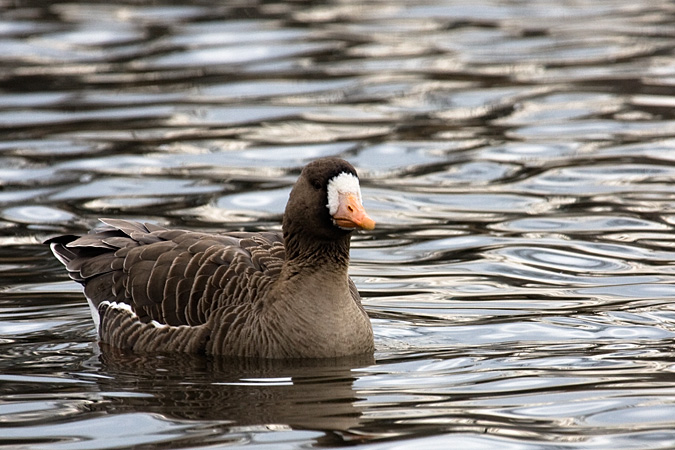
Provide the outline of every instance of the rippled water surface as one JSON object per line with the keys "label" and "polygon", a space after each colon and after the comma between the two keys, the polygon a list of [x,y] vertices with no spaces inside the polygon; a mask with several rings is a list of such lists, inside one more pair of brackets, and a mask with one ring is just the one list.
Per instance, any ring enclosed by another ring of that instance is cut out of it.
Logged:
{"label": "rippled water surface", "polygon": [[[675,50],[675,5],[670,1],[465,1],[186,2],[0,1],[0,447],[17,449],[208,448],[227,446],[266,449],[355,446],[368,449],[419,448],[582,449],[675,448]],[[40,241],[59,233],[85,233],[101,216],[129,218],[207,231],[277,229],[290,187],[304,163],[323,155],[340,155],[356,165],[363,179],[364,202],[379,228],[354,236],[351,273],[361,291],[376,332],[376,361],[351,360],[301,364],[259,363],[188,357],[142,357],[99,348],[83,295]]]}

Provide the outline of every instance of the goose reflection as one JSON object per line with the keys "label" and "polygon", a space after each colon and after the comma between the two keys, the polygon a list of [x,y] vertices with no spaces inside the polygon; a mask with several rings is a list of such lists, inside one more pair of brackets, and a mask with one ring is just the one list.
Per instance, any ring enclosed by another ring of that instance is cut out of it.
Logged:
{"label": "goose reflection", "polygon": [[97,382],[104,396],[110,400],[94,407],[108,413],[139,412],[155,413],[174,419],[227,421],[231,426],[274,425],[285,425],[292,428],[345,431],[361,425],[362,411],[358,404],[360,398],[353,385],[355,378],[353,369],[374,364],[373,356],[348,357],[335,359],[269,360],[230,358],[186,354],[154,355],[131,354],[101,343],[98,359],[101,366],[98,374],[102,376]]}

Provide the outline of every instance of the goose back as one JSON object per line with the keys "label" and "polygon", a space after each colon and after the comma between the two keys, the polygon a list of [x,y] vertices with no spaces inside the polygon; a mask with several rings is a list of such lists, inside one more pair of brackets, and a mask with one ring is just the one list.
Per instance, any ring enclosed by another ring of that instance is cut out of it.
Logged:
{"label": "goose back", "polygon": [[85,294],[93,309],[99,313],[99,323],[106,326],[99,330],[103,342],[120,338],[113,335],[127,329],[123,324],[111,325],[109,316],[116,316],[119,322],[125,309],[118,305],[129,305],[140,325],[153,322],[174,327],[183,326],[195,327],[205,325],[216,309],[240,305],[248,305],[262,308],[267,288],[279,277],[285,254],[281,234],[272,232],[260,233],[237,232],[226,235],[216,235],[183,230],[168,229],[154,225],[114,219],[103,219],[106,226],[82,237],[62,236],[48,241],[54,251],[64,263],[72,279],[83,284]]}

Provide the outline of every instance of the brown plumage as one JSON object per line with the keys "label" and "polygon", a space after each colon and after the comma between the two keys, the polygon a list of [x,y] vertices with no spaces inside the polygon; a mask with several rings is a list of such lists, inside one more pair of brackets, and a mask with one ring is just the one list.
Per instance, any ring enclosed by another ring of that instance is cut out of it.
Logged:
{"label": "brown plumage", "polygon": [[101,219],[107,225],[84,236],[61,236],[47,241],[55,255],[66,267],[72,279],[81,283],[91,307],[101,341],[116,347],[142,352],[199,352],[222,355],[271,358],[320,358],[372,353],[374,349],[372,328],[354,284],[348,275],[350,234],[355,228],[372,229],[375,223],[363,211],[355,169],[345,161],[335,158],[321,158],[304,168],[289,197],[283,220],[283,233],[267,232],[256,233],[238,232],[217,235],[174,229],[117,219]]}

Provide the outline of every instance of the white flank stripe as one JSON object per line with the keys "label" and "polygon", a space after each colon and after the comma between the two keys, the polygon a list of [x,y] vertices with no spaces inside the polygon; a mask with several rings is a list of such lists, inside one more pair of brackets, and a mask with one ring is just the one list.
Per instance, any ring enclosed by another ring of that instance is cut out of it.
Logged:
{"label": "white flank stripe", "polygon": [[[103,301],[98,305],[106,305],[111,308],[124,311],[130,315],[132,319],[137,319],[137,316],[129,304],[118,302]],[[99,333],[100,321],[100,316],[98,312],[98,308],[96,308],[91,300],[87,298],[95,325],[97,333]]]}
{"label": "white flank stripe", "polygon": [[170,326],[167,324],[163,324],[155,320],[153,320],[149,323],[152,325],[156,328],[165,328]]}

